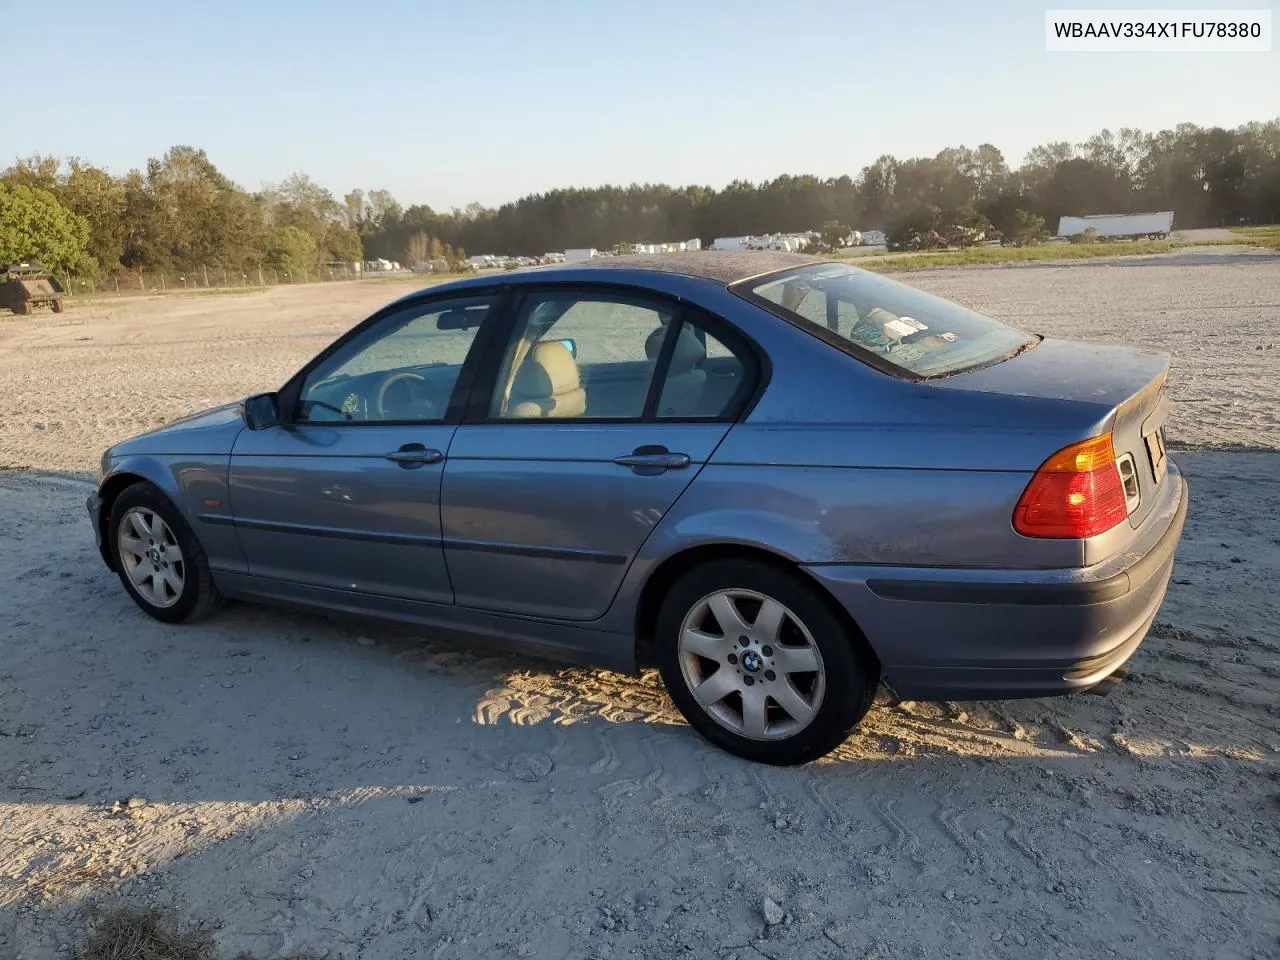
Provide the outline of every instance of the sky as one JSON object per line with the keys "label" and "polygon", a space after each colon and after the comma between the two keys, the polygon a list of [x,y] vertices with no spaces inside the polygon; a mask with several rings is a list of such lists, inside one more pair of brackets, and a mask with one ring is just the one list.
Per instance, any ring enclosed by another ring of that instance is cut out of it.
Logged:
{"label": "sky", "polygon": [[[31,153],[77,156],[122,174],[179,143],[203,148],[223,173],[251,191],[303,171],[339,196],[354,188],[390,190],[402,204],[425,203],[440,211],[477,201],[488,206],[557,187],[643,182],[721,186],[734,179],[763,180],[782,174],[853,175],[880,155],[931,156],[947,146],[993,143],[1015,167],[1032,146],[1054,140],[1079,141],[1105,127],[1167,128],[1181,122],[1226,126],[1280,117],[1280,46],[1258,54],[1066,54],[1045,52],[1045,8],[1106,8],[1099,0],[1039,4],[1025,0],[843,0],[682,0],[510,2],[506,0],[381,0],[377,3],[277,0],[195,3],[63,0],[41,43],[5,44],[2,72],[9,81],[0,139],[0,167]],[[1265,0],[1195,0],[1194,9],[1243,8],[1276,9]],[[1112,8],[1175,7],[1128,0]]]}

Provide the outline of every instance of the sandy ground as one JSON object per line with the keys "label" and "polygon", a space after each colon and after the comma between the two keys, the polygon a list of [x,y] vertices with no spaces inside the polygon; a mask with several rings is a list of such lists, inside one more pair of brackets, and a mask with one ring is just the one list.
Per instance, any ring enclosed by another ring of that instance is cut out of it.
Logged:
{"label": "sandy ground", "polygon": [[[878,704],[857,733],[829,760],[795,771],[749,765],[705,745],[679,720],[656,680],[580,670],[405,633],[241,605],[193,628],[168,628],[141,615],[97,559],[83,509],[88,470],[105,444],[190,409],[277,384],[324,342],[399,291],[387,284],[332,285],[234,297],[120,302],[0,324],[0,376],[12,411],[0,421],[0,464],[31,469],[0,473],[0,874],[0,957],[41,960],[68,955],[93,905],[120,900],[166,905],[213,927],[227,956],[244,949],[266,958],[305,948],[334,957],[860,957],[1280,957],[1280,656],[1274,584],[1280,583],[1279,352],[1252,349],[1279,337],[1280,259],[1194,256],[1164,263],[961,270],[912,274],[909,281],[1044,332],[1161,344],[1175,350],[1175,430],[1194,500],[1168,599],[1127,683],[1112,695],[1008,703]],[[764,897],[780,903],[787,922],[765,927]]]}

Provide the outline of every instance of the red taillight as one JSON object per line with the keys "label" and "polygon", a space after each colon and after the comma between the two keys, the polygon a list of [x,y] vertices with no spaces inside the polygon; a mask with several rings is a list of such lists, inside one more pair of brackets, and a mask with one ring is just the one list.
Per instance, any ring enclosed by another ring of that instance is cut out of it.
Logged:
{"label": "red taillight", "polygon": [[1114,527],[1127,517],[1127,505],[1122,481],[1117,466],[1110,434],[1071,445],[1057,452],[1039,468],[1023,493],[1014,512],[1013,525],[1020,534],[1031,537],[1080,539],[1098,535]]}

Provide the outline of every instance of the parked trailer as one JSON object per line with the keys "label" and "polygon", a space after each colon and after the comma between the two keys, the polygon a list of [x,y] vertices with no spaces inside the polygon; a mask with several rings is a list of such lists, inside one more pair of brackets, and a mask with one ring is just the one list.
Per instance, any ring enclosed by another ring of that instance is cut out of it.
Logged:
{"label": "parked trailer", "polygon": [[1164,239],[1171,233],[1174,215],[1172,211],[1127,215],[1101,215],[1081,217],[1061,217],[1057,233],[1059,237],[1081,236],[1088,228],[1093,228],[1099,238],[1118,239]]}
{"label": "parked trailer", "polygon": [[596,257],[598,254],[597,248],[572,248],[566,250],[564,254],[565,262],[578,262],[588,260]]}
{"label": "parked trailer", "polygon": [[32,263],[15,263],[0,272],[0,308],[7,308],[17,315],[30,315],[35,306],[48,306],[56,313],[64,312],[63,294],[65,290],[53,274]]}

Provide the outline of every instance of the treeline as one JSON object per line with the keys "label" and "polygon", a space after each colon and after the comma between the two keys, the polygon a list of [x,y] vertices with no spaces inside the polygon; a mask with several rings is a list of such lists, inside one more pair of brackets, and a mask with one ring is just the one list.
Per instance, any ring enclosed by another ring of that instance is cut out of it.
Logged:
{"label": "treeline", "polygon": [[985,219],[1010,236],[1035,230],[1038,221],[1055,230],[1059,216],[1173,210],[1182,228],[1280,222],[1280,119],[1227,130],[1187,124],[1151,135],[1132,129],[1102,132],[1079,144],[1055,142],[1032,149],[1019,167],[1011,170],[998,147],[950,148],[932,158],[898,159],[886,154],[854,176],[831,178],[785,175],[759,185],[738,180],[719,190],[703,186],[638,185],[559,190],[528,196],[493,210],[476,205],[440,214],[425,206],[412,206],[395,216],[385,216],[363,234],[367,255],[402,258],[412,236],[425,235],[479,253],[531,255],[573,247],[611,248],[619,242],[651,242],[818,229],[831,221],[861,230],[899,231],[905,226]]}
{"label": "treeline", "polygon": [[243,271],[265,264],[299,277],[327,262],[361,260],[363,240],[331,193],[301,173],[256,193],[247,192],[219,172],[203,150],[177,145],[162,158],[149,160],[145,171],[133,170],[120,178],[75,157],[65,162],[51,156],[24,158],[0,175],[0,264],[30,258],[55,269],[84,276],[143,271],[179,271],[203,268]]}
{"label": "treeline", "polygon": [[1280,119],[1229,130],[1185,124],[1156,133],[1105,130],[1081,143],[1056,142],[1037,147],[1014,170],[994,145],[950,148],[933,157],[901,160],[886,154],[854,176],[831,178],[786,175],[761,184],[735,181],[725,187],[645,185],[561,189],[522,198],[493,210],[477,204],[443,213],[421,204],[402,208],[388,192],[355,190],[339,199],[301,173],[259,192],[248,192],[226,179],[201,150],[180,146],[121,177],[81,161],[36,157],[20,160],[0,176],[0,261],[31,257],[79,273],[218,268],[241,271],[264,264],[287,272],[313,270],[331,262],[383,258],[413,263],[461,260],[466,251],[527,256],[574,247],[612,248],[616,244],[816,229],[833,222],[864,230],[986,221],[1008,235],[1053,229],[1061,215],[1174,210],[1178,228],[1280,222]]}

